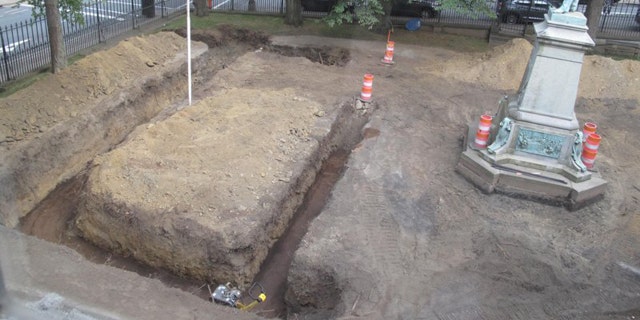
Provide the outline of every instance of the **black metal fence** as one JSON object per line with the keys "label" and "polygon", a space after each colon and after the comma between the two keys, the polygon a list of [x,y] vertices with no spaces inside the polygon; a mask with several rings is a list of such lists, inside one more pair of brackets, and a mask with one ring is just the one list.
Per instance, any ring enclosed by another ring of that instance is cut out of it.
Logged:
{"label": "black metal fence", "polygon": [[[155,20],[182,14],[186,12],[186,0],[151,0],[101,0],[87,4],[83,7],[84,24],[74,24],[64,21],[62,25],[67,54],[71,55]],[[28,73],[40,70],[50,64],[50,58],[46,19],[30,19],[30,20],[6,26],[0,26],[0,84],[20,77]],[[503,0],[525,5],[525,10],[516,11],[521,15],[517,17],[509,15],[508,11],[501,10],[496,0],[488,0],[490,6],[499,14],[496,20],[485,15],[471,16],[460,14],[452,10],[441,10],[434,16],[425,16],[420,18],[423,25],[444,26],[459,26],[489,30],[494,25],[499,32],[523,35],[535,20],[532,12],[535,8],[531,1],[537,2],[546,0]],[[640,41],[640,24],[634,20],[640,6],[640,0],[621,0],[604,11],[599,22],[598,38],[604,38]],[[229,12],[250,12],[283,15],[286,9],[286,0],[208,0],[208,5],[211,10]],[[304,11],[303,15],[309,17],[322,17],[327,13]],[[403,23],[410,19],[406,17],[393,17],[394,23]],[[579,10],[584,11],[586,6],[580,5]]]}
{"label": "black metal fence", "polygon": [[[640,8],[640,0],[621,0],[619,1],[612,1],[610,5],[604,7],[598,22],[597,37],[601,39],[608,39],[640,41],[640,23],[635,20]],[[508,33],[523,35],[529,30],[532,30],[531,23],[542,20],[543,15],[546,11],[546,5],[539,7],[539,0],[534,0],[533,3],[529,0],[511,0],[512,7],[507,10],[504,8],[501,10],[496,9],[500,14],[497,21],[500,31]],[[585,3],[578,5],[578,11],[584,13],[586,9]]]}
{"label": "black metal fence", "polygon": [[[186,1],[180,0],[169,0],[157,1],[152,6],[142,7],[140,0],[108,0],[86,4],[83,8],[84,23],[80,24],[63,21],[62,26],[64,39],[67,55],[70,56],[107,40],[156,20],[186,13]],[[16,79],[28,73],[40,70],[50,65],[50,52],[46,18],[41,18],[31,19],[2,27],[0,25],[0,83]]]}
{"label": "black metal fence", "polygon": [[[467,27],[488,29],[495,25],[498,31],[519,35],[524,35],[531,26],[532,22],[541,21],[548,8],[547,0],[486,0],[489,6],[497,16],[495,20],[485,15],[472,16],[458,13],[453,10],[441,10],[436,17],[422,17],[421,20],[424,25],[462,26]],[[611,5],[605,8],[599,20],[598,37],[605,39],[615,39],[640,41],[640,23],[636,22],[635,18],[640,6],[640,0],[612,0]],[[224,11],[248,11],[249,5],[249,0],[211,0],[210,6],[213,10]],[[286,8],[285,0],[256,0],[256,11],[264,13],[282,14]],[[499,10],[501,5],[507,2],[517,4],[519,10],[515,12]],[[321,12],[304,11],[303,15],[310,17],[322,17],[327,13]],[[393,17],[394,24],[406,22],[410,18],[404,17]],[[584,13],[587,5],[579,4],[578,10]],[[512,19],[512,16],[516,13],[520,15]]]}

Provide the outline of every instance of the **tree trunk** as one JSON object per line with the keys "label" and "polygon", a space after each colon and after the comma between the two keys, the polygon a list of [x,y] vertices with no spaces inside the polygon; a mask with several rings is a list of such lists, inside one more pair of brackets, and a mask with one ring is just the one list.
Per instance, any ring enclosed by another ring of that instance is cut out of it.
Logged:
{"label": "tree trunk", "polygon": [[589,28],[588,33],[595,42],[596,36],[599,29],[599,22],[602,12],[604,4],[604,0],[591,0],[587,2],[587,7],[585,12],[585,16],[587,19],[587,27]]}
{"label": "tree trunk", "polygon": [[148,18],[152,18],[155,17],[155,0],[141,0],[142,14],[144,16]]}
{"label": "tree trunk", "polygon": [[299,27],[297,26],[302,26],[303,22],[302,15],[302,11],[301,0],[286,0],[285,24],[294,26]]}
{"label": "tree trunk", "polygon": [[67,60],[60,14],[58,7],[58,0],[45,0],[45,10],[48,30],[51,58],[51,72],[56,73],[63,69],[67,66]]}
{"label": "tree trunk", "polygon": [[381,1],[382,7],[383,7],[384,15],[379,17],[380,21],[373,29],[374,32],[381,34],[387,34],[393,30],[393,24],[391,20],[391,13],[393,5],[393,1]]}
{"label": "tree trunk", "polygon": [[393,24],[391,20],[391,13],[393,5],[393,1],[383,1],[382,4],[384,12],[384,16],[382,20],[384,24],[384,31],[385,33],[391,31],[393,28]]}
{"label": "tree trunk", "polygon": [[208,4],[208,0],[195,0],[196,14],[196,16],[201,17],[208,15],[209,11]]}

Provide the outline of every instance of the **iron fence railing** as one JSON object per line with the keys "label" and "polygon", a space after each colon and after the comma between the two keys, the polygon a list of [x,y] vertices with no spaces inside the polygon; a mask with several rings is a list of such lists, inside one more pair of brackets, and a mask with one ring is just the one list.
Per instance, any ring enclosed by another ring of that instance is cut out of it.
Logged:
{"label": "iron fence railing", "polygon": [[609,38],[622,39],[636,39],[640,38],[640,21],[635,20],[639,10],[640,10],[640,0],[634,0],[632,1],[623,1],[613,4],[609,7],[605,7],[599,21],[599,33],[609,36]]}
{"label": "iron fence railing", "polygon": [[[597,37],[603,39],[614,39],[640,41],[640,23],[635,20],[640,8],[640,0],[621,0],[604,7],[598,22]],[[520,12],[508,11],[500,11],[497,21],[500,31],[507,33],[522,35],[526,34],[528,30],[532,30],[531,23],[539,19],[540,13],[533,7],[529,7],[527,11]],[[578,7],[578,11],[584,13],[587,5],[581,4]],[[514,0],[522,3],[526,3],[530,0]]]}
{"label": "iron fence railing", "polygon": [[[84,24],[73,24],[64,20],[62,25],[67,54],[71,56],[83,50],[153,21],[186,13],[186,0],[99,0],[91,3],[86,3],[83,9]],[[0,84],[49,66],[50,60],[46,18],[29,20],[5,26],[0,26]],[[435,17],[429,16],[421,18],[422,25],[443,26],[458,26],[497,30],[502,33],[524,35],[531,27],[531,12],[523,13],[524,18],[520,19],[505,15],[499,8],[497,1],[518,1],[523,4],[533,0],[489,0],[488,4],[497,14],[497,20],[484,15],[472,16],[460,14],[452,10],[441,10]],[[640,25],[634,19],[640,7],[640,0],[621,0],[605,10],[599,21],[598,38],[640,41]],[[211,10],[225,12],[254,12],[264,14],[283,15],[286,10],[286,0],[208,0],[208,5]],[[304,11],[303,16],[318,18],[325,16],[325,12]],[[404,23],[411,18],[393,16],[392,21],[396,24]],[[584,12],[585,6],[580,4],[579,9]]]}
{"label": "iron fence railing", "polygon": [[[150,2],[150,6],[142,7],[140,0],[123,0],[107,1],[103,0],[85,4],[82,11],[84,18],[84,24],[62,21],[63,36],[67,55],[70,56],[129,31],[135,29],[159,19],[167,18],[185,13],[186,0],[158,0]],[[41,70],[49,66],[51,61],[46,18],[32,18],[24,21],[0,27],[0,84],[19,78],[29,73]]]}

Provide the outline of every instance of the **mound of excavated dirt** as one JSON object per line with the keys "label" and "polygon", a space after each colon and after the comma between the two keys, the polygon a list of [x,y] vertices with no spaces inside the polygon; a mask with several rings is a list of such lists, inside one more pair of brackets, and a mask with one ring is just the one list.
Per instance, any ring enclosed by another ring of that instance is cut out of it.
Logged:
{"label": "mound of excavated dirt", "polygon": [[[126,144],[95,160],[79,210],[77,224],[84,237],[102,246],[155,266],[165,267],[183,275],[220,282],[231,281],[245,285],[255,276],[272,243],[280,236],[313,180],[322,160],[338,145],[339,133],[331,129],[341,111],[337,103],[321,104],[295,83],[300,80],[298,73],[292,74],[287,65],[296,62],[299,67],[294,72],[305,70],[321,79],[330,79],[335,69],[298,58],[292,59],[265,52],[255,52],[242,57],[239,63],[220,72],[212,81],[224,85],[226,89],[210,90],[212,95],[162,121],[139,129]],[[264,84],[287,84],[281,89],[264,90]]]}
{"label": "mound of excavated dirt", "polygon": [[125,145],[97,159],[87,184],[87,190],[79,210],[77,224],[84,237],[102,246],[155,266],[165,267],[180,274],[206,280],[249,282],[257,272],[271,242],[281,234],[293,212],[298,184],[305,184],[305,166],[317,160],[319,132],[328,132],[328,127],[316,127],[317,113],[322,106],[298,96],[293,90],[267,91],[244,89],[232,89],[215,97],[205,99],[166,120],[142,129]]}
{"label": "mound of excavated dirt", "polygon": [[476,84],[486,88],[492,88],[506,90],[517,90],[528,62],[530,54],[533,46],[525,39],[515,39],[505,44],[500,45],[487,52],[468,55],[455,55],[450,59],[441,64],[436,64],[431,68],[436,75],[463,82],[467,82]]}
{"label": "mound of excavated dirt", "polygon": [[617,61],[610,58],[595,55],[585,57],[582,70],[578,96],[590,99],[640,99],[640,65],[637,61],[629,60]]}
{"label": "mound of excavated dirt", "polygon": [[[518,90],[524,72],[528,63],[533,46],[526,39],[515,39],[505,44],[500,45],[485,53],[469,55],[454,55],[452,59],[433,66],[427,66],[426,70],[432,70],[434,74],[463,82],[473,83],[482,87],[513,91]],[[610,58],[588,54],[584,59],[578,96],[584,98],[614,98],[625,97],[635,99],[640,99],[640,66],[637,62],[632,60],[616,61]]]}
{"label": "mound of excavated dirt", "polygon": [[[183,71],[186,67],[185,40],[172,33],[160,33],[144,37],[135,37],[120,43],[110,50],[93,54],[55,75],[49,75],[42,80],[0,102],[1,119],[0,164],[0,218],[5,225],[15,226],[20,218],[28,213],[62,181],[78,174],[92,158],[122,141],[135,126],[148,121],[168,106],[185,98],[186,79]],[[207,49],[205,44],[194,42],[192,48],[194,66],[202,61],[201,57]]]}
{"label": "mound of excavated dirt", "polygon": [[177,52],[186,50],[186,40],[174,33],[165,32],[145,36],[133,37],[121,42],[110,50],[97,52],[82,59],[55,75],[49,75],[31,86],[0,101],[0,146],[10,148],[13,142],[28,139],[67,119],[75,117],[87,109],[96,105],[103,99],[113,99],[112,95],[116,90],[125,88],[140,80],[140,76],[163,72],[166,63],[175,58]]}

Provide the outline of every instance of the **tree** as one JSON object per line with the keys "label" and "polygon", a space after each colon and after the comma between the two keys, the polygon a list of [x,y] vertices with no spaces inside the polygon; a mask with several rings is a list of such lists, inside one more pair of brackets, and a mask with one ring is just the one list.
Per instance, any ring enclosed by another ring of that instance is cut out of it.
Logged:
{"label": "tree", "polygon": [[67,58],[63,35],[62,18],[71,23],[84,23],[84,17],[82,14],[82,0],[26,0],[25,2],[33,6],[32,14],[36,18],[46,16],[47,26],[49,39],[51,58],[51,72],[55,74],[67,66]]}
{"label": "tree", "polygon": [[195,6],[196,16],[201,17],[208,15],[209,11],[207,0],[195,0]]}
{"label": "tree", "polygon": [[[345,23],[351,23],[355,22],[369,29],[373,29],[381,31],[385,31],[391,24],[390,16],[391,10],[395,1],[420,1],[418,0],[339,0],[331,11],[323,20],[331,27]],[[468,15],[472,17],[477,17],[481,15],[485,15],[494,18],[496,15],[490,7],[486,0],[441,0],[436,8],[437,10],[450,9],[462,14]]]}
{"label": "tree", "polygon": [[302,15],[302,9],[301,0],[286,0],[285,24],[295,26],[297,27],[302,26],[303,22]]}
{"label": "tree", "polygon": [[66,52],[63,35],[60,12],[57,7],[58,0],[46,0],[45,5],[46,19],[48,28],[51,62],[51,72],[56,73],[63,69],[67,66]]}
{"label": "tree", "polygon": [[496,18],[496,15],[492,8],[489,6],[489,2],[484,0],[441,0],[438,9],[441,10],[451,9],[458,13],[464,14],[474,18],[476,18],[482,15],[485,15],[492,18]]}
{"label": "tree", "polygon": [[339,0],[324,19],[327,24],[332,27],[344,23],[352,23],[356,22],[361,25],[371,30],[374,26],[387,25],[387,23],[380,23],[381,19],[390,18],[392,0],[357,0],[353,1]]}
{"label": "tree", "polygon": [[588,33],[595,42],[598,28],[598,22],[602,14],[604,6],[604,0],[591,0],[587,2],[587,6],[585,12],[585,16],[587,20]]}

